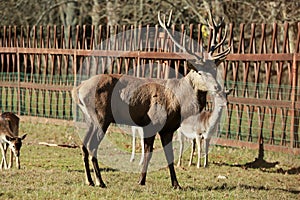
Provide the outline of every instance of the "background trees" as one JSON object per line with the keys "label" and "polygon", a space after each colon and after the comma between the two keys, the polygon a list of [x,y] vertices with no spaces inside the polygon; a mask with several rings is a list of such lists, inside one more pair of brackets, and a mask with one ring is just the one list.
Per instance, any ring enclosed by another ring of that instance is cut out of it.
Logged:
{"label": "background trees", "polygon": [[299,2],[295,1],[274,1],[270,2],[266,1],[258,1],[252,0],[248,1],[236,0],[231,1],[215,0],[166,0],[164,1],[158,0],[68,0],[8,0],[4,1],[0,1],[0,15],[1,25],[44,25],[53,24],[60,25],[91,24],[95,25],[104,24],[109,24],[113,25],[118,24],[130,24],[134,25],[139,24],[143,25],[148,24],[152,25],[157,23],[157,10],[167,11],[173,8],[174,14],[174,19],[178,23],[183,23],[187,24],[194,23],[205,23],[206,12],[207,8],[211,7],[215,15],[224,16],[227,22],[233,22],[238,24],[242,22],[247,24],[251,23],[293,22],[299,21],[300,17]]}

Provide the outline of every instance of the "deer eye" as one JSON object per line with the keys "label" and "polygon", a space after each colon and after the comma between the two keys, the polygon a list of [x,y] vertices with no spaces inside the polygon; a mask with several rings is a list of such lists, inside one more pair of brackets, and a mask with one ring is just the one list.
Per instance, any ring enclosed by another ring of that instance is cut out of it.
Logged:
{"label": "deer eye", "polygon": [[202,72],[200,71],[197,72],[199,73],[197,74],[202,75]]}

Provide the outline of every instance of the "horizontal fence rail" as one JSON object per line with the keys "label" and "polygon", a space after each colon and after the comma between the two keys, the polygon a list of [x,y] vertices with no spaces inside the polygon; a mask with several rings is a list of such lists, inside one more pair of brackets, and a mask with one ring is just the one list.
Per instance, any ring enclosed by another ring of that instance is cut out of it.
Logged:
{"label": "horizontal fence rail", "polygon": [[[177,77],[186,74],[189,56],[178,49],[159,26],[151,27],[117,26],[113,27],[105,26],[78,26],[74,27],[52,26],[27,27],[5,26],[0,28],[0,103],[2,112],[7,111],[12,111],[21,115],[72,120],[77,113],[73,113],[71,95],[72,88],[84,80],[96,74],[103,73],[113,73],[128,74],[140,77],[165,78]],[[280,25],[252,24],[250,28],[242,24],[236,28],[233,23],[229,25],[229,31],[224,48],[231,45],[231,52],[221,66],[226,88],[233,88],[233,92],[229,99],[229,104],[222,123],[218,144],[256,148],[263,141],[266,149],[300,154],[299,129],[300,104],[299,100],[300,92],[299,86],[300,36],[300,23],[294,24],[285,23]],[[179,26],[173,25],[171,30],[179,42],[200,56],[206,57],[210,45],[211,33],[206,34],[201,31],[203,24],[187,26],[183,25]],[[225,30],[220,30],[221,37]]]}

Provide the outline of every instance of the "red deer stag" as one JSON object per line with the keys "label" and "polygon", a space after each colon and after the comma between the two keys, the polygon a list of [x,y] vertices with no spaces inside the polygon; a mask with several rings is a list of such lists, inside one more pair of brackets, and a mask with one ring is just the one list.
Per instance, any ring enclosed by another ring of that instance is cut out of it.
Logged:
{"label": "red deer stag", "polygon": [[[2,160],[0,166],[1,170],[4,166],[5,169],[10,168],[12,167],[13,163],[13,153],[16,159],[16,165],[19,170],[20,168],[20,158],[19,160],[21,145],[22,147],[22,140],[24,140],[26,136],[26,134],[25,133],[22,137],[18,137],[19,131],[19,117],[17,117],[14,113],[10,112],[5,112],[1,114],[0,119],[0,146],[2,153]],[[10,151],[10,161],[8,167],[7,165],[6,156],[7,148],[7,144]]]}
{"label": "red deer stag", "polygon": [[[100,143],[105,135],[107,129],[111,123],[124,124],[132,126],[139,126],[143,127],[144,135],[144,146],[145,152],[141,175],[139,181],[139,185],[145,185],[148,166],[150,160],[152,156],[154,139],[157,132],[159,133],[164,150],[170,173],[172,186],[180,189],[174,168],[174,157],[172,145],[173,134],[178,128],[183,120],[190,116],[200,112],[199,108],[204,106],[199,104],[198,91],[219,91],[220,87],[216,80],[217,67],[216,63],[225,58],[230,51],[230,48],[216,55],[212,55],[216,49],[221,46],[225,39],[218,44],[211,47],[207,60],[202,58],[178,43],[167,28],[165,22],[163,23],[158,13],[159,23],[167,33],[176,46],[192,57],[189,73],[184,77],[180,79],[165,79],[137,78],[129,75],[113,74],[105,74],[97,75],[83,82],[77,87],[72,90],[72,97],[84,114],[85,120],[88,127],[81,146],[85,168],[86,182],[89,185],[94,185],[91,175],[89,164],[90,159],[94,168],[96,186],[107,187],[102,179],[97,158],[97,151]],[[215,26],[213,32],[218,31],[219,26]],[[213,44],[217,39],[213,38]]]}

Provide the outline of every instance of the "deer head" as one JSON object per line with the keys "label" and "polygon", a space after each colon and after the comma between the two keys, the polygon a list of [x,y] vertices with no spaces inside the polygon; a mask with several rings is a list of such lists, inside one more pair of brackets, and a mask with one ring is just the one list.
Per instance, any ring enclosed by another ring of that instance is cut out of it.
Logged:
{"label": "deer head", "polygon": [[212,93],[212,97],[214,97],[214,103],[215,105],[213,106],[216,106],[220,108],[221,107],[226,107],[227,105],[228,99],[227,101],[227,96],[231,93],[232,89],[226,90],[228,89],[222,89],[221,91],[215,92]]}
{"label": "deer head", "polygon": [[27,134],[22,135],[24,136],[18,137],[12,137],[7,135],[5,136],[6,142],[7,142],[9,146],[8,146],[12,151],[14,153],[15,157],[19,157],[20,155],[20,151],[22,144],[22,140],[24,140],[26,138]]}
{"label": "deer head", "polygon": [[[177,42],[174,37],[171,33],[169,29],[171,20],[172,9],[169,16],[168,22],[165,21],[166,17],[162,20],[160,16],[160,12],[158,12],[158,20],[161,27],[165,30],[169,37],[179,49],[188,54],[191,59],[187,59],[191,65],[189,65],[190,70],[193,70],[197,72],[199,76],[199,82],[204,80],[210,82],[216,82],[217,74],[217,68],[221,61],[226,58],[230,51],[230,46],[225,51],[218,53],[214,53],[224,42],[226,38],[226,29],[225,34],[221,42],[217,43],[217,35],[220,29],[223,26],[224,20],[223,20],[217,25],[212,15],[210,11],[209,13],[211,24],[208,20],[208,24],[212,31],[212,44],[208,54],[207,58],[201,57],[195,53],[188,49],[186,49],[184,44],[182,45]],[[212,91],[217,91],[221,90],[220,84],[218,88],[208,88]]]}

